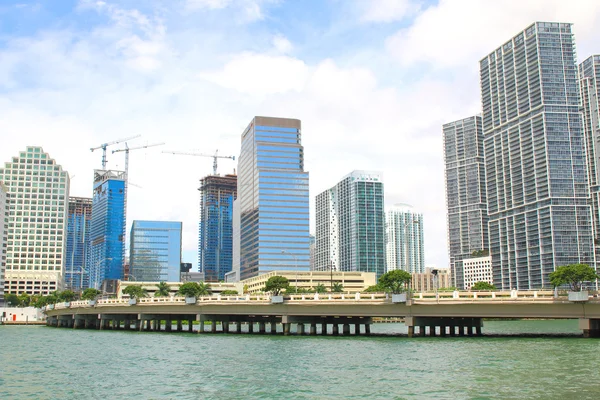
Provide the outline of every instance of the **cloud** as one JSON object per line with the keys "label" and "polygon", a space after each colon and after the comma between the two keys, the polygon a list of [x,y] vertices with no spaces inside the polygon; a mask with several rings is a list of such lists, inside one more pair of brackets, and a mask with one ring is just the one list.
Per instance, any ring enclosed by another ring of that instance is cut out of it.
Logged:
{"label": "cloud", "polygon": [[280,34],[276,34],[272,39],[272,43],[275,49],[278,53],[284,54],[288,54],[292,51],[293,47],[292,43],[284,36]]}
{"label": "cloud", "polygon": [[403,20],[405,18],[415,14],[420,8],[420,4],[414,0],[359,0],[356,4],[359,15],[362,22],[381,22],[386,23]]}
{"label": "cloud", "polygon": [[[478,61],[535,21],[543,20],[575,23],[577,39],[583,42],[593,36],[598,37],[597,27],[600,22],[600,2],[594,2],[573,2],[566,2],[562,0],[503,0],[495,1],[463,0],[440,0],[438,5],[430,7],[417,16],[413,24],[399,31],[388,39],[386,45],[388,51],[404,66],[426,63],[436,69],[450,68],[467,65],[476,67]],[[580,55],[583,48],[578,48]]]}
{"label": "cloud", "polygon": [[185,9],[191,12],[202,10],[212,11],[217,10],[231,9],[240,14],[243,22],[253,22],[261,20],[265,17],[263,10],[266,5],[279,2],[276,0],[185,0]]}

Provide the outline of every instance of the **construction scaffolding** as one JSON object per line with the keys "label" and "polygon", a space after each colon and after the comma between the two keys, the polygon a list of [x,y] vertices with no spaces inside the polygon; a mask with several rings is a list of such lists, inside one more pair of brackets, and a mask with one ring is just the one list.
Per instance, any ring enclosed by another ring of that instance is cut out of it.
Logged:
{"label": "construction scaffolding", "polygon": [[206,282],[217,282],[225,280],[225,274],[232,270],[233,245],[232,241],[233,231],[233,203],[237,196],[237,176],[232,174],[223,176],[210,175],[200,180],[200,189],[201,194],[200,207],[200,212],[198,257],[199,272],[203,273]]}

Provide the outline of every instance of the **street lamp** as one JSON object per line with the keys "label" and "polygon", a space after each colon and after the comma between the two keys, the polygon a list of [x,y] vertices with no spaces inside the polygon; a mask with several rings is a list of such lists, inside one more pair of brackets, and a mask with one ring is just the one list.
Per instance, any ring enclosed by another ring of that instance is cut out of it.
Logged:
{"label": "street lamp", "polygon": [[290,255],[294,258],[295,262],[295,283],[296,291],[298,291],[298,272],[297,267],[298,269],[298,263],[297,256],[285,250],[281,250],[281,253]]}

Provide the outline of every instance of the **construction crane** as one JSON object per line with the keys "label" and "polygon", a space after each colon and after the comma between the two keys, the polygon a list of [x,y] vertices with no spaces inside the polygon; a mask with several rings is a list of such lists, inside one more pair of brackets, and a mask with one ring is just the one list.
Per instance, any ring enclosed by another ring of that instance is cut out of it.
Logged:
{"label": "construction crane", "polygon": [[92,152],[98,149],[102,149],[103,150],[102,163],[102,169],[106,171],[106,162],[107,164],[106,155],[106,150],[108,146],[115,144],[120,143],[140,137],[142,135],[136,135],[134,136],[117,140],[110,142],[102,144],[99,146],[91,148],[90,149]]}
{"label": "construction crane", "polygon": [[220,158],[235,160],[235,156],[219,156],[218,154],[218,150],[216,150],[214,155],[199,153],[192,152],[172,151],[163,151],[163,153],[173,154],[178,155],[187,155],[205,157],[212,157],[213,159],[213,175],[217,175],[217,159]]}
{"label": "construction crane", "polygon": [[157,143],[140,146],[131,148],[125,143],[125,148],[114,150],[113,149],[112,154],[119,152],[125,152],[125,170],[126,180],[128,180],[128,176],[129,156],[129,152],[135,150],[143,149],[151,147],[160,146],[166,144],[163,142],[161,143]]}

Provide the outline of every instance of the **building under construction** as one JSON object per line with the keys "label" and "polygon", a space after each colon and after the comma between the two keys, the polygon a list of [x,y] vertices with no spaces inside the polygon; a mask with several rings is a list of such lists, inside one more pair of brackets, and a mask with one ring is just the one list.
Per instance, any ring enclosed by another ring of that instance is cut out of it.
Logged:
{"label": "building under construction", "polygon": [[206,282],[216,282],[225,280],[225,274],[232,270],[233,245],[232,241],[233,227],[233,203],[237,196],[237,175],[210,175],[200,180],[200,189],[201,194],[200,211],[198,258],[199,272],[203,273]]}
{"label": "building under construction", "polygon": [[70,197],[69,199],[66,242],[66,253],[64,274],[65,278],[65,288],[75,291],[79,291],[89,287],[89,275],[86,269],[87,261],[91,247],[90,237],[92,213],[92,198]]}

